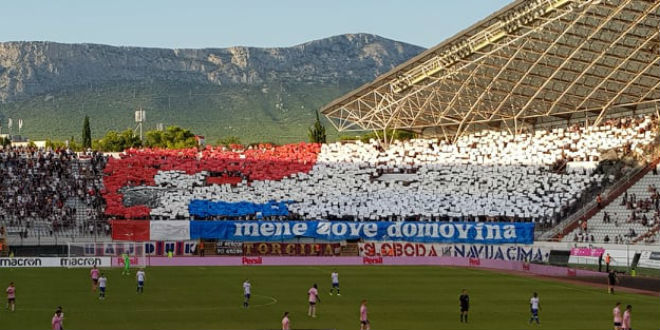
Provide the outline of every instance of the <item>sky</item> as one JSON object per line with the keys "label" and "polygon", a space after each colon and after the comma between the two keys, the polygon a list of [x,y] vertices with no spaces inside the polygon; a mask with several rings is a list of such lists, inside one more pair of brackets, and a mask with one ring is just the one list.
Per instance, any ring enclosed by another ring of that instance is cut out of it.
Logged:
{"label": "sky", "polygon": [[344,33],[368,33],[425,47],[433,46],[508,4],[513,0],[333,0],[328,1],[306,0],[176,0],[4,0],[0,4],[0,41],[52,41],[70,43],[96,43],[123,46],[178,48],[215,48],[235,46],[285,47]]}

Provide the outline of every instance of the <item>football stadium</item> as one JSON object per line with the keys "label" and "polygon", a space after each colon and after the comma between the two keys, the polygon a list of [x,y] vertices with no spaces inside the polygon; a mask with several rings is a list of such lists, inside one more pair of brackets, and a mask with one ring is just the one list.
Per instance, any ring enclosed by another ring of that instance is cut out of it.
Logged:
{"label": "football stadium", "polygon": [[[138,147],[112,152],[6,146],[0,149],[0,282],[6,286],[7,304],[0,312],[0,329],[264,329],[612,329],[659,329],[660,299],[660,2],[656,0],[518,0],[319,109],[319,114],[339,132],[372,132],[372,139],[330,142],[235,144],[178,149]],[[401,131],[414,137],[401,139]]]}

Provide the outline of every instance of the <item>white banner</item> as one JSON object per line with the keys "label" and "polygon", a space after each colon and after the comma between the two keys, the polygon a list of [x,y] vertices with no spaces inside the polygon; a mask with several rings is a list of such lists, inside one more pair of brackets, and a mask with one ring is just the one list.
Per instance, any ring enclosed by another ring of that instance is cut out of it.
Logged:
{"label": "white banner", "polygon": [[0,258],[0,268],[28,268],[33,267],[37,268],[48,267],[77,267],[90,268],[95,265],[98,267],[111,267],[111,258],[107,257],[73,257],[69,258],[65,257],[15,257],[13,258]]}
{"label": "white banner", "polygon": [[640,259],[637,267],[646,268],[660,269],[660,252],[643,251],[641,254]]}
{"label": "white banner", "polygon": [[549,257],[550,248],[531,245],[489,245],[467,244],[441,244],[419,243],[383,242],[369,242],[359,244],[361,256],[371,257],[386,256],[398,256],[402,257],[411,256],[444,256],[500,260],[538,262],[547,262]]}
{"label": "white banner", "polygon": [[150,240],[154,241],[165,240],[190,240],[190,221],[150,221]]}

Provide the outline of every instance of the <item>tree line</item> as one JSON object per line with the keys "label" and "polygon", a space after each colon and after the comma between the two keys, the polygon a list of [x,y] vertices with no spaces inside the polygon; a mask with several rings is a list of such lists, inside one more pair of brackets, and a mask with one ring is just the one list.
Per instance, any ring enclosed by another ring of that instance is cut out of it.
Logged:
{"label": "tree line", "polygon": [[[83,122],[82,137],[79,143],[73,136],[68,141],[54,140],[46,140],[46,147],[54,149],[69,148],[76,151],[82,151],[90,149],[107,152],[120,152],[130,148],[139,148],[143,147],[173,149],[197,148],[200,144],[194,133],[187,129],[177,126],[170,126],[163,130],[151,130],[146,133],[142,141],[131,128],[121,131],[110,130],[101,138],[93,140],[89,117],[85,116]],[[320,116],[316,112],[316,121],[308,130],[309,143],[326,143],[327,138],[325,126],[321,123]],[[235,136],[228,136],[215,141],[214,146],[231,146],[242,145],[240,138]],[[366,142],[370,139],[379,137],[372,132],[356,136],[342,136],[339,140],[361,140]],[[387,133],[397,139],[404,140],[414,138],[416,134],[404,131],[394,130]],[[10,141],[0,141],[1,145],[7,145]]]}

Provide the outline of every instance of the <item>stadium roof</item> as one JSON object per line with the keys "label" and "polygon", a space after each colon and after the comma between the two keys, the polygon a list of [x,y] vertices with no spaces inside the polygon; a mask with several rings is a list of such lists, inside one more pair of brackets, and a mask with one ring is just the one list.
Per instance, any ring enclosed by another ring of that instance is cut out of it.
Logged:
{"label": "stadium roof", "polygon": [[594,116],[597,124],[609,109],[658,102],[660,96],[660,0],[518,0],[465,30],[329,104],[320,110],[339,131],[401,129],[422,130],[429,127],[440,127],[443,131],[458,136],[470,126],[530,123],[541,117],[570,118],[577,113]]}

